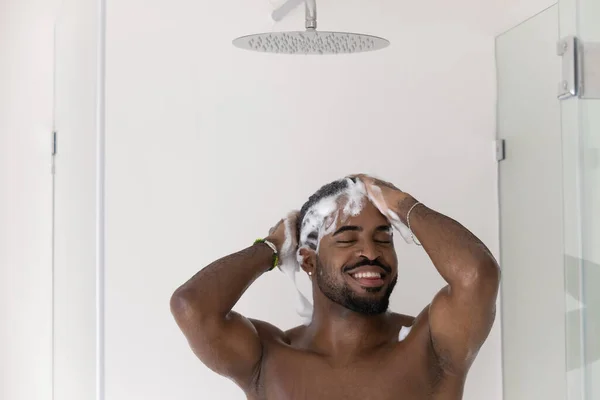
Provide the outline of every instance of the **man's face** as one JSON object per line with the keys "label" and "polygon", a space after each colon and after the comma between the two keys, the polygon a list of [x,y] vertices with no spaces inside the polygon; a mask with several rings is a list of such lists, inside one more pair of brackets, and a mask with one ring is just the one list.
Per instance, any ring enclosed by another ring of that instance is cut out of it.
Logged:
{"label": "man's face", "polygon": [[321,291],[331,300],[355,312],[370,315],[378,315],[388,310],[389,298],[397,280],[397,257],[393,242],[392,229],[388,221],[373,204],[367,201],[365,206],[359,215],[337,223],[332,233],[323,237],[320,243],[317,261],[316,280]]}

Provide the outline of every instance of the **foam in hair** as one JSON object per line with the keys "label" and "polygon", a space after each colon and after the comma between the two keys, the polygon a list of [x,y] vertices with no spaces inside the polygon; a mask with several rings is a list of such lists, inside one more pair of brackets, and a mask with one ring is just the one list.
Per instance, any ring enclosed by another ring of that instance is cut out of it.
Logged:
{"label": "foam in hair", "polygon": [[363,183],[358,180],[355,181],[349,178],[345,178],[347,184],[346,188],[335,194],[324,198],[320,200],[311,207],[307,211],[301,224],[299,243],[299,247],[307,246],[317,251],[321,240],[321,239],[332,232],[335,228],[340,218],[343,221],[350,217],[360,214],[367,200],[367,192]]}
{"label": "foam in hair", "polygon": [[363,182],[357,179],[344,178],[346,182],[346,187],[335,194],[322,198],[308,209],[300,223],[300,230],[298,240],[298,246],[293,242],[294,232],[289,218],[285,218],[285,240],[280,253],[281,263],[279,269],[291,279],[297,290],[298,299],[297,312],[303,320],[304,324],[309,324],[312,319],[313,308],[312,299],[312,286],[310,280],[303,273],[298,276],[303,261],[300,251],[304,247],[318,252],[322,238],[333,232],[339,223],[344,221],[351,217],[359,215],[367,201],[371,201],[400,233],[407,243],[412,243],[410,232],[395,212],[389,209],[385,203],[381,189],[373,185],[368,192]]}

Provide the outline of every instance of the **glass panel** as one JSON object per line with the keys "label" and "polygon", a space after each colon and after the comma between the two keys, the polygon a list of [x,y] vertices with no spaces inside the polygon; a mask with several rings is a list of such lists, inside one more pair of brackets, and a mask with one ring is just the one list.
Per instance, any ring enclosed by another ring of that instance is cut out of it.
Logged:
{"label": "glass panel", "polygon": [[54,116],[57,135],[57,150],[55,162],[53,293],[53,366],[53,400],[92,400],[96,391],[96,289],[95,284],[96,246],[96,214],[95,207],[96,185],[96,145],[95,138],[96,126],[97,28],[98,12],[95,0],[63,0],[55,27],[55,109]]}
{"label": "glass panel", "polygon": [[566,331],[567,381],[567,400],[584,400],[584,371],[582,326],[583,322],[582,293],[582,285],[581,216],[581,191],[579,145],[579,105],[576,99],[561,101],[563,156],[563,176],[564,238],[565,260],[564,264],[566,313],[565,327]]}
{"label": "glass panel", "polygon": [[583,317],[583,349],[586,368],[585,375],[587,400],[600,400],[600,292],[598,288],[600,284],[600,166],[600,100],[581,100],[580,118],[582,141],[582,155],[583,159],[582,178],[582,235],[583,243],[582,247],[583,259],[583,304],[584,308]]}
{"label": "glass panel", "polygon": [[[580,100],[580,134],[582,138],[582,203],[583,275],[584,320],[583,327],[584,355],[586,366],[586,392],[588,400],[600,400],[600,292],[598,288],[600,284],[600,99]],[[585,43],[600,43],[600,2],[596,0],[582,0],[578,1],[579,36]]]}
{"label": "glass panel", "polygon": [[[567,342],[569,400],[600,400],[600,290],[600,206],[600,100],[571,99],[561,102],[563,125],[563,179],[565,187],[565,235],[566,260]],[[600,2],[596,0],[560,0],[560,18],[561,36],[575,35],[585,43],[600,43]]]}
{"label": "glass panel", "polygon": [[[498,164],[499,178],[500,231],[502,276],[503,376],[503,391],[505,400],[564,400],[566,391],[565,364],[564,293],[562,212],[563,208],[563,189],[560,183],[562,146],[560,105],[556,97],[556,77],[560,75],[561,61],[556,55],[558,7],[554,6],[513,28],[496,39],[496,52],[498,83],[498,137],[506,140],[507,158]],[[530,290],[535,285],[535,296]],[[538,279],[544,277],[543,283]]]}

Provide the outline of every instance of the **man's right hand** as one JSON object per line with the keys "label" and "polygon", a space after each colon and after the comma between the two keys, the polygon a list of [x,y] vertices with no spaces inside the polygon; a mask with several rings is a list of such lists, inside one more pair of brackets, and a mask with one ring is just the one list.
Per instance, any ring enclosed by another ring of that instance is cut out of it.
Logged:
{"label": "man's right hand", "polygon": [[296,227],[299,214],[299,211],[293,211],[287,216],[270,229],[269,234],[266,239],[275,245],[281,257],[289,255],[288,253],[295,251],[298,245],[297,231]]}

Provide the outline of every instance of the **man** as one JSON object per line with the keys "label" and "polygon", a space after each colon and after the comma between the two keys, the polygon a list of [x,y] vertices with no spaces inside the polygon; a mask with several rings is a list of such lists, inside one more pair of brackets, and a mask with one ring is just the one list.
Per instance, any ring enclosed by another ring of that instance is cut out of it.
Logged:
{"label": "man", "polygon": [[[273,228],[266,240],[214,262],[202,270],[175,292],[171,300],[172,312],[196,355],[212,370],[231,379],[243,389],[249,399],[293,399],[362,400],[366,399],[461,400],[468,370],[489,333],[495,317],[495,306],[500,277],[498,264],[483,243],[457,222],[432,210],[390,184],[364,175],[357,175],[325,186],[309,199],[301,211]],[[251,283],[272,267],[274,259],[289,257],[290,245],[302,269],[312,280],[313,307],[310,323],[284,332],[265,322],[247,319],[231,310]],[[409,228],[410,237],[426,251],[440,274],[448,284],[416,318],[387,311],[389,298],[398,276],[398,264],[392,237],[392,227],[400,224]],[[362,184],[368,200],[352,212],[350,205],[357,198],[346,189],[353,183]],[[318,205],[324,198],[335,198],[333,213]],[[324,216],[319,227],[309,219],[319,215]]]}

